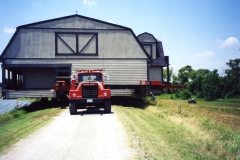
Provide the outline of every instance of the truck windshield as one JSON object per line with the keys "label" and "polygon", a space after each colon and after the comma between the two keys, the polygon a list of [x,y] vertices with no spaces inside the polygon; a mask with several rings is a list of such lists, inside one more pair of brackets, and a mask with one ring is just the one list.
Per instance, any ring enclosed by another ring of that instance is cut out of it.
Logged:
{"label": "truck windshield", "polygon": [[101,74],[93,73],[89,74],[91,73],[86,73],[88,74],[79,74],[78,76],[78,80],[79,82],[88,81],[100,81],[101,83],[102,79],[102,75]]}

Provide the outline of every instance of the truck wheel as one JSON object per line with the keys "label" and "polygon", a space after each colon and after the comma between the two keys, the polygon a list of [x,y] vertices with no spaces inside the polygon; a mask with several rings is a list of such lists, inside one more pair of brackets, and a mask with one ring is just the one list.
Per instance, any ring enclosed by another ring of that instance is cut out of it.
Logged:
{"label": "truck wheel", "polygon": [[104,108],[105,113],[111,113],[111,102],[106,102],[105,105],[105,110]]}
{"label": "truck wheel", "polygon": [[69,107],[70,115],[73,115],[77,113],[77,107],[76,109],[75,103],[69,103]]}

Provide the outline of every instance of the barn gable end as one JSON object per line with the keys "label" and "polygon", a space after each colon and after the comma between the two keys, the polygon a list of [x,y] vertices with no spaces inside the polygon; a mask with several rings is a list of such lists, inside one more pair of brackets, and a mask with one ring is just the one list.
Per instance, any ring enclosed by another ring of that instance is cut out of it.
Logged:
{"label": "barn gable end", "polygon": [[72,16],[68,16],[54,19],[43,21],[38,22],[24,25],[17,27],[20,28],[60,28],[68,28],[93,29],[129,29],[129,28],[114,24],[102,21],[95,19],[82,16],[78,15],[70,15]]}
{"label": "barn gable end", "polygon": [[125,27],[105,22],[77,15],[65,17],[19,26],[11,41],[3,52],[2,57],[7,58],[82,58],[83,55],[86,58],[150,58],[141,45],[133,32],[130,28]]}

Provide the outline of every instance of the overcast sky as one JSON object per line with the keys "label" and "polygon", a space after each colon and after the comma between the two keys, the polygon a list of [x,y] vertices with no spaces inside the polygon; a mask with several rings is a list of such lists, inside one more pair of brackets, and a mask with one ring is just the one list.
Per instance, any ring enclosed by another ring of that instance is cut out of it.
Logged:
{"label": "overcast sky", "polygon": [[[144,32],[152,33],[158,39],[162,41],[165,55],[170,57],[170,63],[175,73],[182,67],[187,65],[191,65],[193,69],[197,69],[201,68],[210,70],[217,69],[221,75],[226,67],[226,63],[231,59],[240,58],[240,6],[240,0],[142,0],[140,1],[130,0],[44,0],[0,0],[0,52],[1,54],[18,26],[35,22],[72,15],[77,13],[81,15],[105,21],[132,28],[136,36]],[[0,76],[0,81],[2,80]]]}

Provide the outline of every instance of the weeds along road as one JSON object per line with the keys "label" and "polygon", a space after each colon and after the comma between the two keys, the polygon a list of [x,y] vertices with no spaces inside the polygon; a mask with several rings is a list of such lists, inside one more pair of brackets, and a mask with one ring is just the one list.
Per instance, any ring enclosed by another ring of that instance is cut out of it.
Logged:
{"label": "weeds along road", "polygon": [[33,160],[49,159],[53,160],[78,159],[88,159],[86,160],[95,159],[105,159],[132,159],[133,152],[129,147],[127,143],[127,138],[121,124],[118,120],[116,115],[112,112],[111,114],[104,114],[104,110],[94,110],[90,111],[78,110],[78,115],[70,115],[68,110],[65,110],[50,123],[39,130],[35,132],[28,137],[22,140],[16,144],[2,155],[0,155],[0,159],[3,160],[17,159],[20,160]]}

